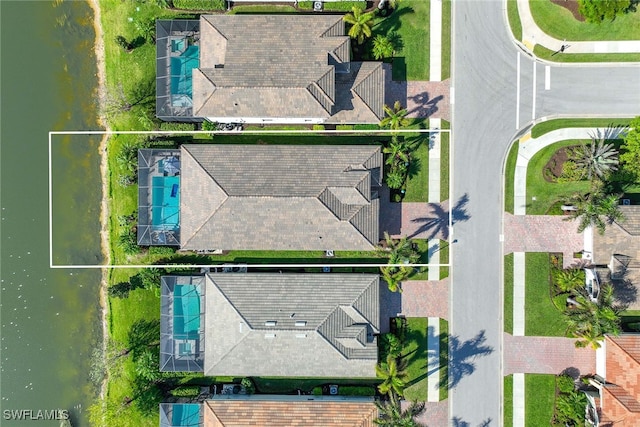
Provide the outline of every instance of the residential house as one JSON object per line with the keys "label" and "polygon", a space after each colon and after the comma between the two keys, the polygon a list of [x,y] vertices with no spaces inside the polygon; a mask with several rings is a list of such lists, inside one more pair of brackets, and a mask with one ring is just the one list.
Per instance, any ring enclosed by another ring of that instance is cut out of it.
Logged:
{"label": "residential house", "polygon": [[624,218],[607,226],[603,236],[594,231],[592,235],[593,244],[592,263],[597,266],[598,275],[601,282],[609,282],[613,284],[617,300],[632,310],[640,310],[640,302],[638,298],[638,287],[640,283],[640,205],[624,205],[619,207]]}
{"label": "residential house", "polygon": [[380,282],[378,275],[366,274],[333,274],[231,273],[210,273],[203,276],[164,276],[161,280],[161,304],[160,371],[197,371],[209,376],[268,376],[346,378],[373,378],[378,357],[377,336],[380,331],[380,313],[379,304]]}
{"label": "residential house", "polygon": [[596,371],[597,375],[592,382],[598,389],[598,393],[594,395],[588,395],[590,404],[588,415],[591,424],[604,427],[625,426],[640,426],[640,334],[623,334],[617,337],[606,336],[602,346],[596,351]]}
{"label": "residential house", "polygon": [[359,62],[350,60],[351,51],[350,38],[345,35],[345,26],[341,15],[315,15],[287,14],[275,15],[240,14],[236,15],[202,15],[199,20],[157,20],[157,96],[156,115],[163,120],[180,120],[207,119],[212,122],[273,124],[278,123],[312,124],[317,123],[339,124],[378,123],[384,116],[384,72],[381,62]]}
{"label": "residential house", "polygon": [[372,250],[379,242],[379,192],[382,182],[382,155],[380,146],[262,145],[225,145],[185,144],[178,150],[139,150],[139,210],[138,243],[142,245],[172,245],[184,250],[203,251],[230,250]]}
{"label": "residential house", "polygon": [[314,427],[373,427],[378,416],[378,410],[372,398],[352,397],[255,395],[249,396],[217,396],[197,404],[178,404],[166,403],[160,404],[160,427],[247,427],[251,426],[270,427],[293,427],[297,426]]}

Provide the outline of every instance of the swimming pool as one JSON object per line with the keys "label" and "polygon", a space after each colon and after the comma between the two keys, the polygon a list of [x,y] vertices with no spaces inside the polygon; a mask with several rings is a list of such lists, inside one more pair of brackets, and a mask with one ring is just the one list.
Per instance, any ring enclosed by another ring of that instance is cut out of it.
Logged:
{"label": "swimming pool", "polygon": [[179,56],[171,57],[171,95],[186,95],[190,97],[192,96],[192,70],[199,67],[199,46],[191,45]]}
{"label": "swimming pool", "polygon": [[174,339],[194,340],[199,338],[200,326],[200,289],[199,285],[175,285],[174,289],[173,326],[173,335]]}
{"label": "swimming pool", "polygon": [[180,191],[180,176],[157,176],[152,178],[152,228],[157,231],[160,230],[171,230],[176,231],[179,227]]}
{"label": "swimming pool", "polygon": [[173,404],[171,422],[172,426],[179,427],[177,426],[184,427],[198,426],[200,419],[199,413],[200,409],[200,404]]}

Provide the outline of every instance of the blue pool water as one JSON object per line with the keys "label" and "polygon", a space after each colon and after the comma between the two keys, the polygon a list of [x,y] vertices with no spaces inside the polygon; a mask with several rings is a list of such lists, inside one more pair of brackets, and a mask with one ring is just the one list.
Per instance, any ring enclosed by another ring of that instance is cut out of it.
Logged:
{"label": "blue pool water", "polygon": [[200,404],[174,404],[172,410],[173,408],[172,417],[172,426],[188,427],[193,426],[199,426],[199,418]]}
{"label": "blue pool water", "polygon": [[171,91],[172,95],[182,94],[191,97],[192,95],[192,69],[199,67],[199,46],[190,45],[180,56],[171,58]]}
{"label": "blue pool water", "polygon": [[198,339],[200,327],[200,289],[198,285],[175,285],[174,290],[174,339]]}
{"label": "blue pool water", "polygon": [[180,176],[174,176],[166,177],[162,176],[157,176],[152,178],[152,228],[155,230],[177,230],[179,226],[180,186]]}

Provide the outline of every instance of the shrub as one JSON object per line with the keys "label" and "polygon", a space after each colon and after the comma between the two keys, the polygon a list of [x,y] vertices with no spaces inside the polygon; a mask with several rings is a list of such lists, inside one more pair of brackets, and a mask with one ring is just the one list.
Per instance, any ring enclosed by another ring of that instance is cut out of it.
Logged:
{"label": "shrub", "polygon": [[226,10],[226,0],[173,0],[174,7],[178,9],[195,10],[206,10],[204,11],[213,10]]}
{"label": "shrub", "polygon": [[136,254],[140,252],[140,248],[137,243],[137,233],[132,229],[128,229],[121,233],[118,240],[118,246],[122,249],[124,253],[128,255],[132,255]]}
{"label": "shrub", "polygon": [[563,393],[558,396],[556,402],[556,416],[557,420],[570,426],[575,426],[584,425],[584,420],[585,408],[587,404],[587,399],[585,394],[575,390],[570,393]]}
{"label": "shrub", "polygon": [[197,397],[200,393],[200,387],[198,386],[182,386],[175,389],[171,390],[170,394],[176,397]]}
{"label": "shrub", "polygon": [[558,184],[559,183],[573,182],[581,180],[584,176],[584,169],[578,166],[576,162],[572,160],[568,160],[563,163],[562,168],[562,174],[557,180]]}
{"label": "shrub", "polygon": [[575,387],[574,381],[572,377],[568,375],[561,375],[556,378],[556,384],[560,393],[570,393],[574,391]]}
{"label": "shrub", "polygon": [[322,387],[318,386],[313,388],[312,393],[315,396],[319,396],[323,394],[322,391]]}
{"label": "shrub", "polygon": [[[160,125],[160,130],[173,131],[194,131],[195,129],[194,123],[167,122],[162,122]],[[203,122],[203,130],[209,130],[204,128],[204,123],[210,123],[208,122]]]}
{"label": "shrub", "polygon": [[324,131],[325,129],[324,125],[320,124],[314,124],[312,127],[313,130],[318,131]]}
{"label": "shrub", "polygon": [[357,124],[353,126],[355,130],[378,130],[381,128],[376,124]]}
{"label": "shrub", "polygon": [[168,246],[151,246],[149,249],[149,255],[170,256],[176,253],[176,248]]}
{"label": "shrub", "polygon": [[398,357],[402,349],[402,344],[397,336],[391,333],[380,334],[379,340],[380,350],[380,359],[385,360],[387,354],[391,354],[394,357]]}
{"label": "shrub", "polygon": [[129,292],[133,289],[130,282],[120,282],[114,285],[113,285],[108,288],[108,292],[109,296],[119,298],[124,298],[128,297]]}
{"label": "shrub", "polygon": [[578,0],[579,6],[579,12],[585,19],[588,23],[600,23],[605,20],[609,20],[613,21],[617,15],[621,15],[629,11],[631,4],[631,0],[614,0],[610,1],[596,0]]}
{"label": "shrub", "polygon": [[[326,2],[322,5],[325,11],[343,11],[348,12],[352,11],[352,8],[355,7],[363,12],[366,8],[367,1],[340,1],[338,2]],[[313,7],[313,1],[299,1],[298,4],[298,8],[311,10]]]}
{"label": "shrub", "polygon": [[375,396],[375,391],[373,387],[359,386],[339,386],[338,393],[339,395],[352,396]]}
{"label": "shrub", "polygon": [[250,395],[255,393],[255,386],[253,382],[250,377],[244,377],[241,382],[241,386],[245,388],[246,393]]}
{"label": "shrub", "polygon": [[336,128],[336,130],[352,130],[354,129],[353,125],[337,125]]}

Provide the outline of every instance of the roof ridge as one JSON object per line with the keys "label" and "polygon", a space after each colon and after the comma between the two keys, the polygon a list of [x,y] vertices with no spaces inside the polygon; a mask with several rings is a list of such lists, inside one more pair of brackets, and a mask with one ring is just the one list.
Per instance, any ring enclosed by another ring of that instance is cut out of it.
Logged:
{"label": "roof ridge", "polygon": [[360,81],[351,88],[351,92],[361,100],[369,109],[376,117],[381,118],[381,117],[364,98],[358,91],[363,84],[375,73],[382,68],[382,63],[380,62],[377,63],[372,61],[363,62],[361,63],[372,64],[378,64],[369,70],[360,80]]}
{"label": "roof ridge", "polygon": [[[218,87],[204,71],[204,69],[197,68],[193,68],[192,73],[196,72],[199,74],[209,82],[213,87],[213,89],[209,95],[203,101],[200,107],[197,111],[194,111],[194,116],[202,110],[209,102],[217,90]],[[193,73],[192,75],[192,83],[193,81]],[[193,93],[192,95],[192,101],[193,99]]]}

